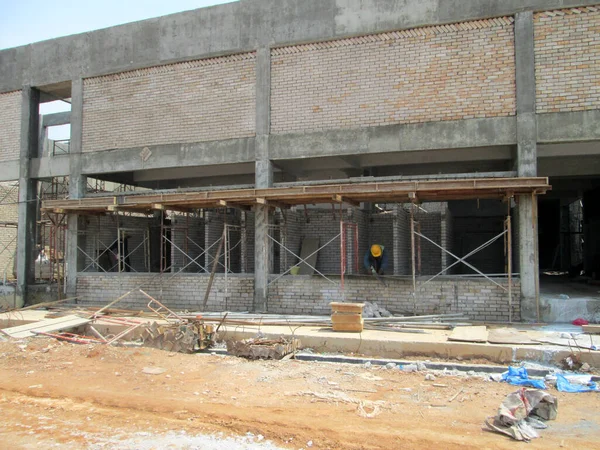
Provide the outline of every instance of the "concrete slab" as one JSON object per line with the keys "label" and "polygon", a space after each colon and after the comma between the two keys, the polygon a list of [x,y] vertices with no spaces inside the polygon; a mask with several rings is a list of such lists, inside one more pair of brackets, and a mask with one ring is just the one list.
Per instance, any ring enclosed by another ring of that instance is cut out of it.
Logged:
{"label": "concrete slab", "polygon": [[[303,348],[310,348],[319,353],[341,353],[347,355],[363,355],[368,357],[389,358],[398,358],[412,356],[421,356],[425,359],[429,358],[456,359],[483,359],[503,365],[523,361],[530,361],[548,364],[557,364],[572,353],[571,347],[542,343],[534,346],[525,344],[498,344],[449,341],[450,330],[428,330],[424,333],[414,334],[374,330],[366,330],[361,333],[343,333],[335,332],[328,326],[316,326],[293,328],[286,326],[263,326],[223,325],[219,333],[219,340],[254,338],[260,330],[267,338],[276,339],[282,336],[301,340]],[[522,324],[517,327],[530,339],[560,339],[560,332],[551,329],[546,330]],[[103,334],[117,334],[127,327],[98,321],[93,326]],[[47,312],[31,310],[20,313],[18,320],[28,323],[44,319]],[[579,354],[583,361],[597,368],[600,360],[600,352],[586,350]],[[17,317],[15,313],[0,315],[0,328],[10,322],[14,327]],[[155,319],[135,317],[132,319],[151,322]],[[580,335],[587,339],[589,344],[589,335]],[[134,331],[133,336],[137,337]]]}
{"label": "concrete slab", "polygon": [[452,341],[473,342],[477,342],[482,343],[487,342],[488,338],[488,332],[486,326],[460,326],[453,329],[448,339],[448,340]]}

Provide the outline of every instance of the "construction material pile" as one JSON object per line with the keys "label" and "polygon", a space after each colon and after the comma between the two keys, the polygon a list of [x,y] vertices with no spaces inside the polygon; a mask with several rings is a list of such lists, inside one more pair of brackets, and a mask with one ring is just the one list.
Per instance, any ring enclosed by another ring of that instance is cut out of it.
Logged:
{"label": "construction material pile", "polygon": [[300,341],[296,339],[288,340],[282,337],[275,339],[270,339],[260,337],[236,341],[227,341],[227,352],[232,355],[247,358],[252,360],[263,359],[272,359],[279,360],[296,352],[300,346]]}
{"label": "construction material pile", "polygon": [[362,316],[364,304],[362,303],[344,303],[332,302],[330,305],[332,309],[331,322],[332,320],[332,327],[334,331],[359,332],[363,332],[364,322]]}
{"label": "construction material pile", "polygon": [[374,302],[373,303],[369,302],[364,302],[364,308],[363,306],[362,316],[365,318],[391,317],[393,316],[392,313],[385,308],[380,306]]}
{"label": "construction material pile", "polygon": [[192,353],[209,348],[213,343],[213,325],[206,325],[198,320],[187,322],[176,323],[160,324],[154,322],[150,325],[145,326],[142,332],[142,338],[144,346],[155,348],[168,351],[186,353]]}

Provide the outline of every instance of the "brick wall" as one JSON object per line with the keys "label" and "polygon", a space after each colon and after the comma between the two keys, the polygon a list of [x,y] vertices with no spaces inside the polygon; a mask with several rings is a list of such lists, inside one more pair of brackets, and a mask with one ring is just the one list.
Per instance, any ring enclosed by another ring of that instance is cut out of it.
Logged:
{"label": "brick wall", "polygon": [[[297,276],[290,276],[277,281],[269,287],[269,311],[273,313],[290,314],[331,314],[330,302],[337,301],[361,302],[366,301],[375,302],[391,311],[411,314],[416,310],[412,294],[412,280],[408,278],[386,279],[387,288],[376,280],[367,277],[347,278],[345,282],[344,298],[339,287],[319,277]],[[417,293],[416,314],[438,314],[464,312],[473,320],[498,321],[509,321],[509,307],[506,291],[486,280],[469,279],[455,280],[441,278],[431,282]],[[519,301],[519,285],[517,279],[514,283],[513,320],[520,320]],[[507,286],[507,281],[499,278],[500,285]]]}
{"label": "brick wall", "polygon": [[[98,265],[92,261],[91,257],[95,258],[117,240],[117,231],[118,227],[130,229],[126,232],[130,237],[128,241],[129,261],[130,270],[140,272],[148,271],[147,262],[148,250],[144,251],[145,246],[143,242],[152,225],[151,219],[143,217],[115,215],[109,216],[85,217],[84,231],[83,248],[87,255],[83,255],[85,272],[102,272]],[[116,264],[106,259],[109,251],[105,251],[105,256],[100,259],[101,264],[106,270],[114,266],[113,270],[117,270]]]}
{"label": "brick wall", "polygon": [[117,148],[125,148],[174,143],[188,143],[253,136],[255,131],[255,53],[237,55],[187,62],[138,70],[88,79],[84,80],[83,151],[96,151]]}
{"label": "brick wall", "polygon": [[19,159],[20,151],[21,115],[21,91],[6,93],[0,93],[0,162]]}
{"label": "brick wall", "polygon": [[204,218],[192,215],[188,218],[182,215],[173,215],[172,220],[171,239],[172,243],[171,248],[171,268],[170,272],[181,272],[195,273],[204,272],[206,268],[205,263],[205,255],[202,253],[205,248],[205,229]]}
{"label": "brick wall", "polygon": [[[111,273],[107,274],[79,274],[77,280],[77,294],[79,298],[78,303],[85,305],[104,305],[133,289],[135,291],[119,303],[119,307],[135,309],[146,309],[148,299],[137,291],[139,285],[146,292],[170,308],[177,310],[200,311],[203,303],[205,293],[209,278],[209,274],[135,274],[131,273],[125,274]],[[227,282],[228,298],[226,295],[224,275],[215,275],[213,284],[206,308],[211,311],[247,311],[252,308],[253,292],[253,277],[246,275],[229,275]]]}
{"label": "brick wall", "polygon": [[513,17],[500,18],[371,35],[334,41],[272,49],[272,133],[282,133],[425,122],[515,115],[515,78]]}
{"label": "brick wall", "polygon": [[410,214],[402,205],[395,206],[396,214],[395,237],[394,257],[395,259],[395,275],[407,275],[412,274],[412,267],[410,239]]}
{"label": "brick wall", "polygon": [[[2,279],[5,272],[8,279],[14,279],[14,259],[16,248],[17,227],[9,225],[5,226],[1,224],[0,229],[0,279]],[[18,222],[18,210],[17,206],[18,198],[18,182],[4,182],[0,184],[0,222],[10,222],[14,223]]]}
{"label": "brick wall", "polygon": [[537,93],[537,113],[544,113],[587,110],[600,108],[600,7],[595,6],[545,12],[535,14],[535,54]]}
{"label": "brick wall", "polygon": [[[241,272],[242,239],[240,225],[241,223],[239,211],[230,210],[225,213],[221,210],[205,211],[205,242],[206,248],[210,247],[205,254],[205,267],[210,272],[212,268],[219,245],[218,241],[222,238],[225,224],[234,225],[229,230],[228,242],[229,240],[228,262],[230,270],[235,273]],[[224,273],[225,267],[225,244],[222,245],[219,262],[216,273]]]}
{"label": "brick wall", "polygon": [[[453,225],[453,219],[447,203],[444,204],[441,215],[441,245],[448,251],[452,252],[454,244]],[[441,269],[444,269],[450,266],[455,260],[448,252],[442,252],[441,257]],[[451,268],[449,271],[444,274],[449,274],[453,273]]]}
{"label": "brick wall", "polygon": [[[115,274],[88,274],[79,274],[77,282],[77,293],[83,305],[104,305],[133,289],[133,293],[120,302],[121,308],[144,309],[148,301],[136,288],[141,285],[142,289],[169,307],[178,310],[198,311],[202,304],[209,276],[205,274]],[[505,291],[486,280],[453,280],[441,278],[430,283],[418,293],[416,307],[417,314],[451,313],[464,312],[473,320],[508,321],[508,301]],[[330,301],[343,301],[339,284],[333,284],[317,276],[287,276],[269,286],[269,312],[285,314],[330,314]],[[412,282],[409,278],[388,279],[386,288],[376,280],[366,277],[348,277],[345,283],[345,301],[371,301],[399,313],[411,313],[415,310],[412,293]],[[236,274],[228,276],[227,297],[224,275],[216,275],[207,306],[209,311],[246,311],[252,309],[253,287],[253,276]],[[514,285],[513,320],[519,320],[519,285],[516,279]],[[496,280],[505,287],[507,280]],[[333,281],[340,281],[338,276]]]}
{"label": "brick wall", "polygon": [[[437,244],[443,246],[442,237],[442,211],[445,205],[441,203],[426,203],[422,205],[422,209],[415,209],[414,217],[416,222],[415,227],[415,231],[419,231],[418,225],[420,225],[420,234],[430,239]],[[427,240],[415,235],[415,249],[417,269],[417,274],[428,275],[434,275],[441,271],[442,265],[442,251],[436,246]],[[420,272],[418,266],[418,256],[420,252],[421,265]],[[410,231],[408,238],[410,240]]]}

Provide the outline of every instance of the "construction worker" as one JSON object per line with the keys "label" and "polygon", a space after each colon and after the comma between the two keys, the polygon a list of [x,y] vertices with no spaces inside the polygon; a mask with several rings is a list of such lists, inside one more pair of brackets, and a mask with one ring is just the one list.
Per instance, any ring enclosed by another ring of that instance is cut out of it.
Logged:
{"label": "construction worker", "polygon": [[384,246],[377,244],[373,244],[370,248],[366,253],[364,257],[364,266],[366,270],[374,275],[378,274],[383,275],[388,263],[388,256]]}

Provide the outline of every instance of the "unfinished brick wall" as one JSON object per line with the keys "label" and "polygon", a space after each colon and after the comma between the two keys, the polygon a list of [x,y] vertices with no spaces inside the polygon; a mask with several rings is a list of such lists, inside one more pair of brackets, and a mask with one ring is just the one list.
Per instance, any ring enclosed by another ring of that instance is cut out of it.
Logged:
{"label": "unfinished brick wall", "polygon": [[20,152],[21,116],[21,100],[22,102],[21,90],[8,93],[0,93],[0,162],[19,159]]}
{"label": "unfinished brick wall", "polygon": [[[453,223],[452,215],[448,207],[448,203],[444,203],[441,214],[441,246],[448,251],[452,252],[454,244]],[[449,267],[452,263],[456,261],[448,252],[441,252],[441,270]],[[450,271],[445,272],[446,275],[453,273],[451,267]]]}
{"label": "unfinished brick wall", "polygon": [[106,254],[98,261],[105,271],[110,268],[114,271],[118,271],[116,263],[106,259],[109,252],[104,250],[109,247],[117,240],[118,228],[127,229],[127,233],[130,237],[128,241],[129,260],[130,272],[145,272],[149,271],[148,262],[148,242],[144,243],[148,232],[149,236],[150,228],[154,225],[151,218],[132,216],[112,215],[110,216],[86,217],[84,224],[83,250],[87,255],[80,253],[84,259],[84,266],[86,272],[103,272],[98,263],[94,262],[92,258],[96,258],[102,253]]}
{"label": "unfinished brick wall", "polygon": [[[415,223],[415,230],[430,239],[437,244],[442,246],[446,243],[442,241],[442,213],[445,209],[445,203],[424,203],[421,209],[415,209],[414,215]],[[443,255],[441,249],[424,238],[415,235],[415,249],[417,269],[416,270],[417,275],[434,275],[441,271]],[[410,231],[408,234],[410,252]],[[420,255],[420,271],[419,268],[419,253]],[[408,208],[410,206],[404,205]]]}
{"label": "unfinished brick wall", "polygon": [[97,77],[84,80],[83,148],[85,152],[176,143],[190,143],[253,136],[255,132],[255,53],[243,54],[174,64]]}
{"label": "unfinished brick wall", "polygon": [[18,182],[4,182],[0,184],[0,221],[3,222],[0,226],[0,280],[6,275],[7,279],[14,279],[14,266],[17,237],[17,228],[15,225],[18,221]]}
{"label": "unfinished brick wall", "polygon": [[[238,274],[241,270],[241,249],[242,239],[240,225],[241,224],[239,211],[229,210],[225,212],[221,210],[209,210],[205,212],[205,245],[208,250],[205,254],[205,267],[210,273],[214,262],[219,245],[218,241],[222,238],[225,224],[234,225],[229,229],[228,242],[229,240],[228,264],[231,271]],[[225,241],[221,251],[216,273],[224,273],[225,269]]]}
{"label": "unfinished brick wall", "polygon": [[204,218],[191,214],[187,219],[185,215],[175,214],[172,218],[171,239],[171,265],[170,272],[180,272],[197,273],[206,271],[205,258],[203,251],[205,248],[205,229]]}
{"label": "unfinished brick wall", "polygon": [[[201,307],[209,277],[207,274],[111,274],[93,274],[87,273],[78,275],[76,292],[82,305],[104,305],[138,286],[171,308],[178,310],[198,311]],[[508,299],[504,290],[486,280],[461,280],[439,279],[428,284],[417,296],[416,310],[418,314],[466,313],[471,320],[508,321]],[[270,285],[268,307],[270,313],[293,314],[319,314],[328,315],[332,312],[329,303],[343,299],[339,284],[333,284],[317,276],[287,276]],[[369,277],[350,277],[345,280],[345,300],[354,302],[371,301],[399,313],[413,313],[415,309],[412,294],[412,282],[409,278],[388,280],[387,287]],[[235,274],[228,277],[226,288],[224,275],[220,274],[215,277],[207,307],[208,311],[247,311],[252,309],[253,289],[253,275]],[[123,308],[143,309],[148,302],[147,298],[136,291],[122,300],[120,304]],[[520,320],[519,281],[514,280],[513,320]],[[507,280],[496,280],[505,287]],[[333,281],[340,281],[338,276]]]}
{"label": "unfinished brick wall", "polygon": [[[139,292],[137,287],[141,285],[143,290],[170,308],[177,310],[201,311],[209,278],[209,274],[136,274],[132,273],[124,274],[113,273],[105,274],[78,274],[77,283],[78,303],[85,305],[104,305],[133,289],[132,294],[123,299],[118,305],[123,308],[140,309],[146,309],[149,300]],[[246,275],[228,275],[226,288],[224,275],[220,274],[215,276],[213,284],[207,304],[208,311],[247,311],[252,308],[253,294],[253,277]]]}
{"label": "unfinished brick wall", "polygon": [[600,6],[591,6],[546,12],[535,14],[535,61],[537,100],[537,113],[545,113],[588,110],[600,108]]}
{"label": "unfinished brick wall", "polygon": [[515,115],[515,66],[513,17],[504,17],[478,21],[413,29],[318,43],[272,49],[271,127],[273,133],[284,133],[463,119]]}
{"label": "unfinished brick wall", "polygon": [[[290,276],[277,281],[269,287],[269,311],[273,313],[290,314],[320,314],[327,315],[331,313],[330,302],[337,301],[362,302],[366,301],[375,302],[379,305],[398,313],[439,314],[465,312],[471,320],[509,321],[509,304],[507,295],[503,289],[486,280],[466,280],[436,279],[417,292],[416,309],[412,294],[412,280],[408,278],[386,280],[387,288],[376,280],[367,277],[355,278],[346,278],[343,297],[339,287],[317,276]],[[514,280],[513,320],[520,320],[519,281]],[[507,281],[499,278],[497,282],[506,287]]]}
{"label": "unfinished brick wall", "polygon": [[410,239],[410,213],[401,205],[396,205],[395,210],[396,219],[395,220],[395,232],[394,247],[395,275],[407,275],[412,274],[412,265]]}

